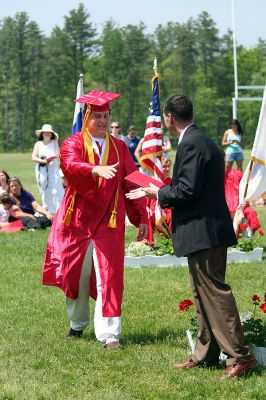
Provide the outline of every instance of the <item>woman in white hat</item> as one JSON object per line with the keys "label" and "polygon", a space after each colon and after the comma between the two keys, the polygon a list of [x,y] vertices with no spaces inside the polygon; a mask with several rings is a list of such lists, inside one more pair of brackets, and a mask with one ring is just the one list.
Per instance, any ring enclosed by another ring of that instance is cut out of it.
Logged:
{"label": "woman in white hat", "polygon": [[36,130],[36,134],[39,139],[35,144],[32,154],[32,159],[36,164],[36,178],[42,200],[42,205],[50,214],[55,214],[62,200],[64,193],[58,166],[57,159],[59,155],[58,134],[53,129],[51,124],[44,124],[40,130]]}

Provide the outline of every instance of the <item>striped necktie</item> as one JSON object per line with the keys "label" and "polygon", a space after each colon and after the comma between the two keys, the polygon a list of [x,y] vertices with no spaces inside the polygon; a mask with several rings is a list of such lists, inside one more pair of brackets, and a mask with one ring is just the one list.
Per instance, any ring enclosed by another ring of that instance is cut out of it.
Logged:
{"label": "striped necktie", "polygon": [[103,142],[102,145],[97,141],[96,142],[99,152],[100,157],[102,152],[102,148]]}

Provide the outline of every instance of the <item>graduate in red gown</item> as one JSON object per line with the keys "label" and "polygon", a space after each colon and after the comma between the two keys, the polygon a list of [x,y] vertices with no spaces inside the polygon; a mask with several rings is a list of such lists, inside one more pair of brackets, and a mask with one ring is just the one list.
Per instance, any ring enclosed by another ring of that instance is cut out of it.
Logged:
{"label": "graduate in red gown", "polygon": [[[151,245],[155,243],[154,234],[153,236],[154,230],[158,234],[163,236],[167,238],[171,237],[172,225],[172,213],[171,209],[167,208],[162,210],[157,200],[151,199],[147,197],[147,207],[149,219],[148,220],[148,233],[146,238],[144,241],[146,244]],[[171,158],[163,157],[161,161],[162,163],[162,167],[164,175],[164,182],[165,186],[171,184],[170,171],[172,163]]]}
{"label": "graduate in red gown", "polygon": [[250,205],[248,201],[246,201],[241,205],[243,215],[242,224],[240,225],[246,225],[246,227],[241,233],[243,237],[252,237],[255,233],[261,226],[256,211]]}
{"label": "graduate in red gown", "polygon": [[[230,213],[233,218],[237,208],[239,204],[239,186],[243,175],[242,171],[232,168],[228,168],[225,173],[225,194],[226,200]],[[260,228],[260,223],[256,211],[250,206],[249,202],[244,202],[241,206],[243,217],[242,224],[247,224],[247,228],[243,231],[238,233],[239,234],[241,233],[242,236],[249,236],[249,237],[253,236],[256,230]]]}
{"label": "graduate in red gown", "polygon": [[239,186],[243,175],[242,171],[236,169],[230,168],[228,168],[225,172],[225,196],[229,211],[232,217],[234,217],[234,215],[239,204]]}
{"label": "graduate in red gown", "polygon": [[68,138],[62,143],[60,154],[61,168],[68,182],[62,203],[55,217],[48,241],[43,274],[43,285],[56,285],[63,290],[66,296],[66,307],[70,322],[69,337],[80,337],[85,327],[89,324],[90,318],[88,296],[96,299],[94,322],[96,338],[108,348],[121,348],[119,341],[121,330],[121,308],[123,292],[125,211],[132,224],[139,228],[138,240],[143,240],[147,234],[147,223],[146,200],[142,198],[132,202],[124,196],[134,185],[123,178],[137,169],[125,143],[108,134],[110,115],[110,101],[120,95],[94,90],[76,101],[86,103],[88,108],[84,120],[82,130]]}

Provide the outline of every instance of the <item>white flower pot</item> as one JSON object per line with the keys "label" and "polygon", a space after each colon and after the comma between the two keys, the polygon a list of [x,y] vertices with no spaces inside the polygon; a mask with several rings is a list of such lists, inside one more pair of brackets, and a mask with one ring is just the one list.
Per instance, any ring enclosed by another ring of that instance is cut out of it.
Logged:
{"label": "white flower pot", "polygon": [[258,347],[253,344],[250,344],[250,347],[253,352],[258,363],[259,364],[263,366],[266,366],[266,347]]}
{"label": "white flower pot", "polygon": [[236,248],[233,248],[228,251],[227,258],[228,263],[250,262],[255,261],[262,261],[263,249],[264,248],[258,247],[256,248],[250,252],[245,252]]}
{"label": "white flower pot", "polygon": [[[258,363],[259,364],[263,366],[266,366],[266,347],[258,347],[253,344],[250,344],[249,346],[253,352]],[[186,330],[186,332],[191,351],[191,354],[193,354],[195,350],[196,340],[192,338],[192,333],[190,330]],[[224,360],[228,357],[221,352],[220,356],[220,360]]]}
{"label": "white flower pot", "polygon": [[153,265],[156,266],[167,266],[172,265],[172,266],[176,265],[181,266],[187,265],[187,259],[186,257],[182,257],[176,258],[178,257],[171,255],[167,254],[162,256],[150,255],[141,256],[139,257],[125,256],[125,266],[133,266],[144,267]]}
{"label": "white flower pot", "polygon": [[[186,330],[186,332],[188,340],[191,350],[191,354],[194,354],[195,349],[196,341],[192,336],[192,332],[190,330]],[[226,360],[227,356],[225,355],[221,352],[219,358],[221,361]]]}
{"label": "white flower pot", "polygon": [[[124,263],[125,267],[136,267],[159,266],[188,266],[187,257],[177,257],[173,255],[166,254],[161,256],[151,255],[147,255],[135,257],[131,256],[125,256]],[[244,252],[235,248],[231,248],[233,249],[228,250],[227,257],[227,263],[236,263],[257,261],[261,261],[263,253],[263,248],[256,248],[250,252]]]}
{"label": "white flower pot", "polygon": [[194,354],[195,349],[196,341],[192,336],[192,332],[190,330],[186,330],[186,333],[189,344],[191,350],[191,354]]}

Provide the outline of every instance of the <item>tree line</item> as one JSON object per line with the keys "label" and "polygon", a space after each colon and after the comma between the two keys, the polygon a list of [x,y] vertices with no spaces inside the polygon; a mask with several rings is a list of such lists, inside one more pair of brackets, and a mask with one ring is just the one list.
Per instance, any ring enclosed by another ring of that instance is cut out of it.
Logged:
{"label": "tree line", "polygon": [[[190,18],[185,23],[169,22],[164,25],[158,25],[152,34],[146,33],[145,24],[120,26],[113,20],[107,20],[101,32],[97,31],[84,4],[80,3],[78,7],[65,16],[63,29],[55,26],[49,37],[44,36],[36,22],[30,21],[28,15],[24,12],[17,13],[14,17],[7,17],[0,21],[0,151],[5,152],[16,151],[23,152],[31,149],[36,138],[34,132],[45,123],[51,123],[60,136],[60,141],[68,136],[71,132],[77,84],[80,72],[84,74],[85,92],[95,89],[123,93],[122,97],[112,104],[112,118],[120,121],[124,134],[130,124],[136,125],[139,136],[143,135],[151,90],[153,59],[157,56],[160,79],[160,96],[162,104],[171,94],[182,93],[191,97],[195,105],[195,122],[219,143],[224,130],[228,128],[232,114],[232,100],[234,88],[232,31],[228,31],[225,35],[220,35],[215,22],[205,10],[196,19]],[[257,44],[250,49],[238,44],[238,76],[240,85],[264,85],[266,80],[266,42],[259,38]],[[260,102],[241,102],[239,106],[238,117],[243,127],[247,143],[252,143],[256,128],[260,109]],[[259,96],[257,92],[249,91],[246,96]]]}

